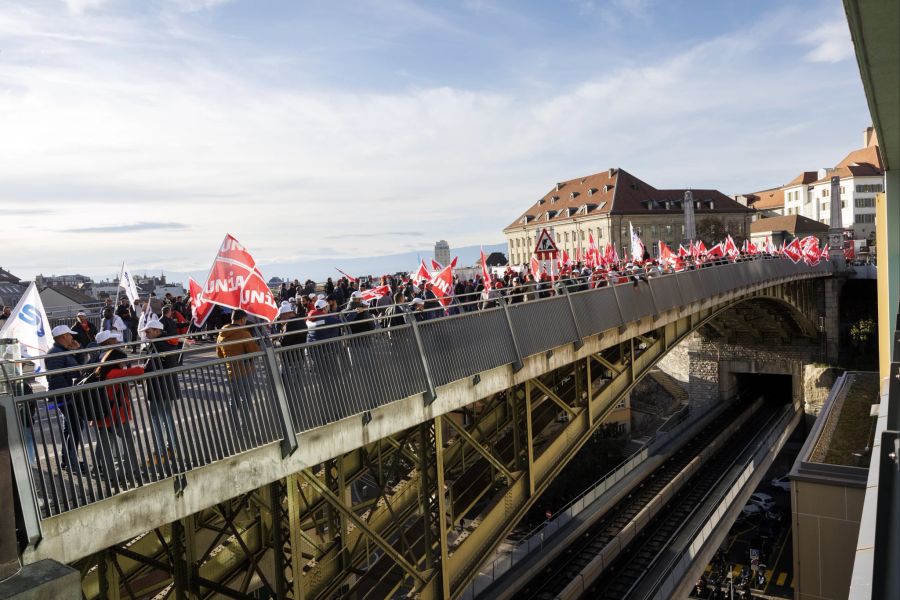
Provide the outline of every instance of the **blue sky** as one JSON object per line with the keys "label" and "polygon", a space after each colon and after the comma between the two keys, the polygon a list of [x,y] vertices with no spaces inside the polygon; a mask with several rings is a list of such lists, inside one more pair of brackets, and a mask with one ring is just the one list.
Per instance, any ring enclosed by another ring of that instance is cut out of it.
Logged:
{"label": "blue sky", "polygon": [[193,270],[207,266],[225,232],[231,232],[267,264],[326,256],[370,256],[427,248],[442,237],[457,246],[502,241],[501,229],[557,181],[620,166],[658,187],[715,187],[728,194],[780,185],[802,170],[832,165],[858,145],[869,118],[840,0],[756,1],[605,0],[421,2],[409,0],[312,1],[226,0],[0,0],[0,195],[3,266],[21,276],[78,271],[98,275],[112,274],[123,258],[136,270]]}

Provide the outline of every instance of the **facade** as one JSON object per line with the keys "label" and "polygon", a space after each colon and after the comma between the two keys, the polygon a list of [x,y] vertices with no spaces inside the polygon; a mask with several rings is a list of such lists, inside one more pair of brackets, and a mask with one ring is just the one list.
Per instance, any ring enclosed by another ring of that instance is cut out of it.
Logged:
{"label": "facade", "polygon": [[[650,253],[657,253],[656,240],[663,240],[670,246],[677,246],[684,239],[684,214],[682,205],[687,189],[657,189],[622,169],[612,168],[603,172],[558,183],[504,230],[509,248],[508,256],[511,264],[521,265],[529,261],[541,230],[547,227],[560,250],[565,250],[570,257],[583,256],[588,247],[590,235],[601,250],[609,242],[615,243],[621,257],[630,247],[629,221],[633,226]],[[748,236],[753,210],[716,190],[692,190],[697,236],[708,244],[730,234],[739,242]]]}
{"label": "facade", "polygon": [[441,264],[447,266],[451,260],[449,243],[444,240],[436,242],[434,251],[435,259]]}
{"label": "facade", "polygon": [[42,288],[39,293],[43,305],[48,314],[64,314],[68,316],[74,316],[77,311],[87,311],[90,306],[98,304],[95,299],[74,288],[66,286],[56,286]]}
{"label": "facade", "polygon": [[875,230],[875,195],[884,191],[884,172],[877,137],[871,126],[864,133],[864,147],[850,153],[836,166],[802,173],[784,186],[741,196],[749,206],[758,211],[760,217],[780,215],[800,215],[830,226],[830,207],[831,177],[836,176],[840,177],[842,213],[842,222],[844,229],[850,231],[854,240],[874,240]]}

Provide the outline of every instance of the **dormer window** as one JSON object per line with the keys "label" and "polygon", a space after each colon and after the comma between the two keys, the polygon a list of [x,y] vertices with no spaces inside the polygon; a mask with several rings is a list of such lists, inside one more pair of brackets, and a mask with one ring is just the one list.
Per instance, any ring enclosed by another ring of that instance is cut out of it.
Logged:
{"label": "dormer window", "polygon": [[607,203],[606,201],[602,201],[599,206],[598,209],[602,210],[604,208]]}
{"label": "dormer window", "polygon": [[578,195],[579,197],[579,193],[575,191],[574,191],[570,193],[570,199],[572,199],[574,200]]}
{"label": "dormer window", "polygon": [[610,184],[605,184],[603,187],[603,192],[606,193],[607,193],[614,187]]}
{"label": "dormer window", "polygon": [[588,191],[589,196],[593,196],[598,190],[595,188],[590,188]]}
{"label": "dormer window", "polygon": [[565,183],[561,182],[558,182],[556,185],[556,191],[559,191],[564,187]]}
{"label": "dormer window", "polygon": [[545,202],[546,201],[542,198],[540,199],[539,199],[537,204],[539,205],[539,206],[544,204]]}
{"label": "dormer window", "polygon": [[555,195],[554,195],[550,197],[550,202],[551,204],[555,204],[559,199],[559,196]]}

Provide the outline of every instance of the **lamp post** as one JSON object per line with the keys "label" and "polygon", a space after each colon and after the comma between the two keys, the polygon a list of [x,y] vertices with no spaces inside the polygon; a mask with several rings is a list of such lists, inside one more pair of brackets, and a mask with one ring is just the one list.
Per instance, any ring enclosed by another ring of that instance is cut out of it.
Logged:
{"label": "lamp post", "polygon": [[684,225],[685,229],[682,244],[687,245],[693,242],[696,236],[696,231],[694,213],[694,207],[693,196],[691,190],[686,190],[684,196],[683,204],[684,220]]}
{"label": "lamp post", "polygon": [[828,234],[829,254],[829,259],[836,262],[834,264],[842,264],[843,256],[843,237],[842,214],[842,207],[840,185],[840,176],[831,176],[831,209],[829,230]]}

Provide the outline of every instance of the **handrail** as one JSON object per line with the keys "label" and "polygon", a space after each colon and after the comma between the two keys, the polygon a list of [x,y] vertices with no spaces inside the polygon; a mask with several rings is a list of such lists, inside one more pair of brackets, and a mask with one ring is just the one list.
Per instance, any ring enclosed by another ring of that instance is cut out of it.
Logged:
{"label": "handrail", "polygon": [[[606,306],[629,297],[600,288],[576,293],[569,297],[553,296],[523,303],[502,304],[505,310],[480,310],[402,325],[272,349],[272,340],[284,336],[267,332],[267,326],[251,338],[258,341],[261,351],[221,359],[205,357],[173,367],[109,381],[26,394],[4,403],[9,420],[16,422],[18,462],[17,481],[30,481],[32,490],[18,490],[23,503],[42,500],[41,519],[114,495],[133,487],[174,477],[181,473],[274,442],[281,442],[284,453],[297,446],[294,434],[362,414],[390,402],[428,392],[441,385],[508,364],[572,341],[573,319],[580,331],[591,335],[608,326],[608,319],[595,322]],[[127,389],[122,410],[128,409],[125,423],[134,429],[135,455],[113,459],[109,476],[92,473],[83,476],[58,470],[69,455],[97,468],[110,448],[110,438],[119,436],[116,427],[88,428],[87,442],[67,429],[67,420],[100,421],[106,408],[96,398]],[[728,287],[719,276],[709,280],[679,273],[657,277],[713,296],[750,286],[771,284],[796,275],[814,276],[829,269],[796,267],[783,259],[746,261],[709,269],[736,274]],[[0,378],[14,382],[90,369],[80,365],[39,373],[0,373]],[[143,475],[121,485],[113,477],[126,460],[139,462]],[[195,356],[211,347],[197,346],[158,352],[158,357]],[[168,447],[181,456],[169,463],[164,460]],[[195,332],[167,339],[182,340],[210,333]],[[33,473],[24,457],[26,449],[38,468]],[[102,351],[106,348],[59,353],[73,355]],[[27,360],[0,361],[15,368]],[[473,353],[470,343],[477,338],[480,350]],[[613,327],[624,325],[620,310]],[[115,362],[130,363],[136,359],[132,356]],[[344,384],[339,386],[335,373],[341,373]],[[645,310],[656,310],[654,301]]]}

